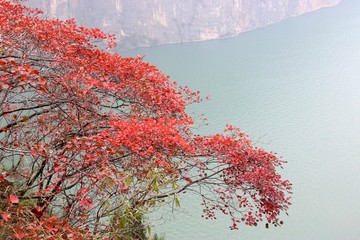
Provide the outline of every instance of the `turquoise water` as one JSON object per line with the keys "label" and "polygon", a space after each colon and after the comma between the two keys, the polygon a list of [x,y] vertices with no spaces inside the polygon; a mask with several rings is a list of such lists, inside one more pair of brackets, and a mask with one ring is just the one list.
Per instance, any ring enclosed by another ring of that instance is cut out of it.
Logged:
{"label": "turquoise water", "polygon": [[224,239],[309,240],[335,239],[360,240],[360,230],[358,218],[360,214],[360,16],[360,1],[352,0],[345,0],[339,6],[322,10],[287,20],[269,27],[243,34],[236,38],[215,41],[170,45],[130,51],[124,55],[146,55],[145,60],[155,64],[172,79],[201,92],[203,96],[211,95],[212,101],[193,106],[189,110],[206,114],[210,124],[201,129],[202,133],[221,132],[227,122],[240,127],[244,132],[249,133],[255,142],[266,149],[275,151],[288,161],[282,174],[294,183],[293,205],[288,216],[284,216],[285,224],[281,227],[267,229],[261,225],[255,228],[241,227],[239,231],[231,231],[227,228],[230,223],[225,217],[215,221],[201,220],[201,207],[195,196],[187,195],[181,196],[182,212],[171,213],[167,208],[160,225],[155,228],[157,232],[163,233],[167,240],[207,239],[212,240]]}

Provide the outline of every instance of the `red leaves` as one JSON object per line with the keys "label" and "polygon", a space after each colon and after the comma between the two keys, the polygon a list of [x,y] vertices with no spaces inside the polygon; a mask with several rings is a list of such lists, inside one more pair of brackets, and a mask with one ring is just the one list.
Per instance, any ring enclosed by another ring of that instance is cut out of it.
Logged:
{"label": "red leaves", "polygon": [[12,194],[10,194],[8,201],[10,202],[8,203],[15,204],[19,203],[19,200],[17,196]]}
{"label": "red leaves", "polygon": [[18,227],[15,228],[15,233],[14,235],[15,239],[24,239],[26,237],[25,232],[22,228]]}
{"label": "red leaves", "polygon": [[126,192],[129,188],[127,184],[125,183],[121,183],[121,188],[120,189],[121,193],[122,193]]}
{"label": "red leaves", "polygon": [[186,177],[185,175],[184,179],[189,183],[193,183],[193,181],[190,177]]}
{"label": "red leaves", "polygon": [[36,150],[32,150],[31,153],[32,156],[36,156],[38,154]]}
{"label": "red leaves", "polygon": [[[38,234],[45,234],[50,239],[63,237],[65,232],[72,239],[91,239],[89,231],[78,230],[89,228],[111,233],[110,225],[106,225],[102,218],[118,216],[118,212],[155,207],[157,198],[171,201],[179,193],[192,186],[194,191],[203,187],[213,192],[207,196],[200,194],[204,199],[204,218],[216,219],[215,212],[219,210],[230,217],[233,222],[232,228],[237,229],[240,222],[253,226],[263,219],[276,223],[281,210],[287,212],[291,183],[282,179],[275,169],[284,163],[276,155],[254,147],[248,137],[235,127],[228,126],[223,134],[200,136],[193,132],[195,124],[186,111],[186,105],[201,101],[199,93],[173,83],[154,66],[144,62],[141,57],[127,58],[97,49],[91,40],[107,41],[110,48],[114,43],[113,37],[96,29],[78,28],[74,20],[65,21],[40,19],[37,12],[7,0],[0,0],[0,29],[2,58],[0,62],[0,134],[0,145],[5,153],[1,162],[10,167],[8,175],[0,176],[0,184],[8,199],[4,199],[5,205],[2,215],[4,225],[13,235],[14,239],[38,239]],[[239,219],[235,210],[247,213]],[[25,227],[20,229],[12,223],[16,216],[17,224]],[[56,211],[58,218],[48,215]],[[18,204],[20,197],[24,204]],[[40,205],[33,209],[33,203]]]}
{"label": "red leaves", "polygon": [[90,198],[85,198],[87,197],[83,198],[79,203],[81,207],[82,206],[85,207],[89,209],[93,207],[93,200]]}
{"label": "red leaves", "polygon": [[222,177],[226,187],[215,189],[219,196],[219,202],[213,203],[205,198],[206,205],[204,218],[214,218],[215,210],[220,210],[226,214],[234,215],[236,213],[229,207],[227,203],[237,201],[237,209],[249,209],[248,213],[244,214],[242,221],[233,217],[234,224],[230,229],[237,229],[237,224],[243,222],[247,225],[256,226],[258,222],[265,219],[272,223],[277,224],[279,215],[281,211],[287,211],[290,204],[289,199],[286,195],[291,193],[291,184],[287,181],[282,180],[275,170],[276,166],[280,166],[283,162],[273,154],[252,146],[250,140],[238,129],[230,126],[226,129],[227,135],[213,135],[203,139],[198,138],[196,144],[200,145],[204,144],[204,153],[216,158],[221,163],[226,165],[222,172]]}
{"label": "red leaves", "polygon": [[161,167],[163,167],[167,172],[171,172],[173,171],[169,164],[170,163],[165,162],[167,161],[159,160],[157,160],[154,162],[156,166]]}
{"label": "red leaves", "polygon": [[11,214],[10,213],[6,213],[6,212],[2,214],[2,217],[5,222],[9,221],[11,217]]}
{"label": "red leaves", "polygon": [[43,208],[39,206],[36,207],[31,210],[31,212],[39,219],[40,219],[44,213]]}

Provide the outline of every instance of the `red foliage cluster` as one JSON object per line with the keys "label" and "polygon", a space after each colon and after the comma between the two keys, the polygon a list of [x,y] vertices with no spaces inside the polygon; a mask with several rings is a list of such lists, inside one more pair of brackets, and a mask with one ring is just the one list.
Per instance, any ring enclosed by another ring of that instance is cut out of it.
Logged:
{"label": "red foliage cluster", "polygon": [[[280,212],[288,209],[291,184],[283,180],[276,170],[283,162],[273,154],[252,146],[249,138],[234,127],[229,126],[222,135],[196,136],[192,131],[193,120],[185,111],[187,105],[201,101],[199,94],[172,82],[155,67],[144,62],[139,58],[124,58],[106,50],[114,46],[114,37],[103,33],[97,29],[78,28],[74,21],[47,20],[41,19],[39,11],[25,7],[15,1],[0,0],[0,171],[0,209],[2,216],[0,223],[0,235],[13,239],[59,239],[87,239],[97,236],[110,239],[115,237],[110,233],[120,210],[126,205],[126,209],[149,208],[190,188],[203,198],[204,218],[214,218],[217,210],[229,215],[234,223],[231,228],[236,229],[238,223],[243,222],[249,225],[256,225],[261,219],[277,225]],[[126,222],[122,220],[117,227],[124,227]]]}

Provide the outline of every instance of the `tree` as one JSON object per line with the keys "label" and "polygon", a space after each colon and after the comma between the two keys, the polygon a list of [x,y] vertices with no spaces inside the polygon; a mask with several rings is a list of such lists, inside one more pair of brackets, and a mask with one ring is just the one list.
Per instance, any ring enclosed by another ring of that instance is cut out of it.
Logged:
{"label": "tree", "polygon": [[179,194],[188,190],[202,197],[205,218],[216,218],[215,214],[221,212],[229,216],[233,223],[230,229],[236,229],[239,223],[255,226],[260,221],[276,224],[282,223],[279,219],[280,212],[286,212],[290,204],[291,184],[275,171],[285,163],[274,154],[253,146],[247,135],[232,126],[227,126],[223,134],[199,136],[192,132],[193,120],[185,111],[187,105],[202,101],[198,93],[172,82],[154,66],[144,62],[141,57],[133,58],[124,58],[107,50],[115,46],[114,37],[103,33],[99,30],[77,27],[74,20],[63,21],[42,19],[39,11],[21,5],[20,1],[0,0],[0,190],[0,209],[2,216],[0,223],[0,235],[3,239],[146,239],[147,235],[145,216],[149,210],[166,202],[173,202],[176,207],[180,207]]}

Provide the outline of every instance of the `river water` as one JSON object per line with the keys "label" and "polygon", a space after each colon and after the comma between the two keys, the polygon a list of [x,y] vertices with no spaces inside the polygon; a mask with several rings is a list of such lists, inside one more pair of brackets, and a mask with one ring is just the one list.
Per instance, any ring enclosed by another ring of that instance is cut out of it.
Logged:
{"label": "river water", "polygon": [[354,240],[360,239],[360,149],[360,0],[344,0],[339,6],[314,12],[261,29],[243,34],[236,38],[204,42],[179,44],[134,50],[122,53],[126,55],[146,55],[145,60],[159,67],[164,73],[180,83],[211,97],[212,101],[192,106],[189,110],[205,114],[209,120],[209,125],[199,130],[205,133],[220,132],[229,123],[237,126],[250,135],[257,145],[276,152],[288,161],[281,173],[294,184],[293,205],[289,212],[289,216],[284,215],[284,226],[267,228],[261,224],[257,227],[242,227],[237,231],[231,231],[227,228],[230,223],[226,218],[209,221],[201,218],[201,208],[199,202],[193,195],[181,195],[182,212],[172,213],[166,210],[164,218],[168,220],[154,229],[168,240],[208,239],[213,240],[252,240],[257,239],[272,240],[335,240],[339,239]]}

